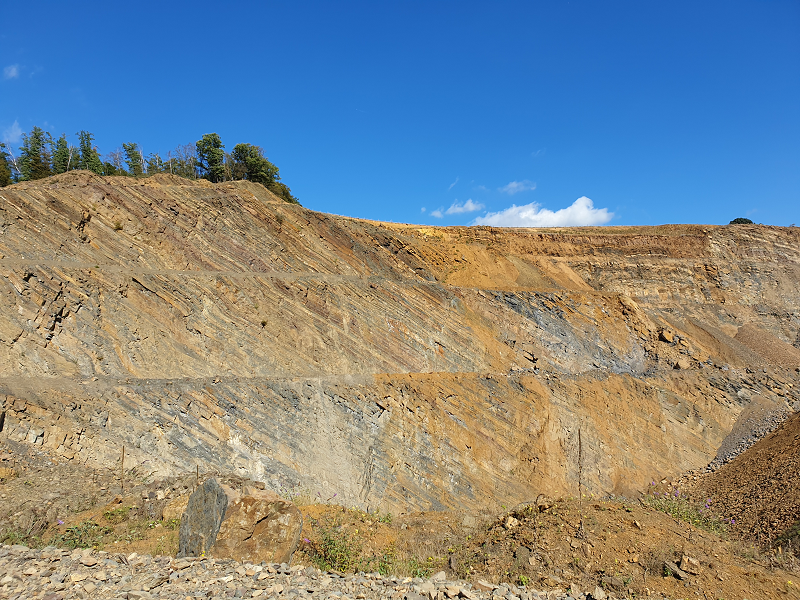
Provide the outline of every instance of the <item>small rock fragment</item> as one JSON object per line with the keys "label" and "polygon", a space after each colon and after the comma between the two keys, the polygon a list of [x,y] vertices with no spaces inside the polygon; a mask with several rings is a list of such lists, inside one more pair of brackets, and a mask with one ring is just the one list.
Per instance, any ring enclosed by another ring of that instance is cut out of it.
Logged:
{"label": "small rock fragment", "polygon": [[680,569],[688,573],[695,575],[699,575],[701,571],[700,563],[697,559],[690,557],[684,554],[681,559],[680,565]]}
{"label": "small rock fragment", "polygon": [[664,563],[667,570],[674,576],[680,580],[684,580],[688,579],[688,574],[680,569],[673,561],[667,561]]}

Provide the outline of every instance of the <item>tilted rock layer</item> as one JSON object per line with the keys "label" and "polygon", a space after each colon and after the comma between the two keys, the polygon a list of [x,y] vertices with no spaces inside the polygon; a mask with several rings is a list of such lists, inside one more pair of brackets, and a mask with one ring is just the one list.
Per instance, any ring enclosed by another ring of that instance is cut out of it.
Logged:
{"label": "tilted rock layer", "polygon": [[[96,467],[118,465],[125,446],[127,468],[163,475],[194,471],[235,471],[280,492],[287,488],[361,507],[436,509],[508,504],[546,494],[632,493],[657,477],[703,466],[712,460],[744,409],[754,401],[788,412],[797,408],[800,320],[800,229],[757,226],[681,226],[550,229],[447,228],[379,223],[323,214],[281,202],[261,186],[245,182],[210,184],[161,175],[146,179],[106,178],[75,172],[0,189],[0,435],[42,447],[56,456]],[[781,347],[769,353],[770,339]]]}

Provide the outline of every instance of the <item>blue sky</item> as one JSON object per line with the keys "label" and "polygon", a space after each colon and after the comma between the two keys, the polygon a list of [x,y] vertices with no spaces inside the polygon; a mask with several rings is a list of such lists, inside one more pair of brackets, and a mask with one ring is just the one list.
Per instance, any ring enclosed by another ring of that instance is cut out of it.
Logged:
{"label": "blue sky", "polygon": [[218,132],[229,150],[239,141],[262,145],[304,207],[362,218],[418,223],[515,225],[725,223],[739,216],[774,225],[800,224],[800,1],[706,2],[686,2],[274,2],[6,3],[0,10],[0,136],[14,143],[36,124],[56,134],[91,130],[103,154],[131,140],[161,154],[210,132]]}

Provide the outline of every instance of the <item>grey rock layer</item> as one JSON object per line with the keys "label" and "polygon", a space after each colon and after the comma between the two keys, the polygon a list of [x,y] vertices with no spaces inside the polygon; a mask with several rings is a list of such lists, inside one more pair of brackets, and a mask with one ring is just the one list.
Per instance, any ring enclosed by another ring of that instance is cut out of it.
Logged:
{"label": "grey rock layer", "polygon": [[178,557],[197,557],[205,555],[211,548],[216,540],[228,506],[228,496],[216,480],[212,478],[206,481],[190,496],[186,510],[181,519],[179,534],[179,548]]}

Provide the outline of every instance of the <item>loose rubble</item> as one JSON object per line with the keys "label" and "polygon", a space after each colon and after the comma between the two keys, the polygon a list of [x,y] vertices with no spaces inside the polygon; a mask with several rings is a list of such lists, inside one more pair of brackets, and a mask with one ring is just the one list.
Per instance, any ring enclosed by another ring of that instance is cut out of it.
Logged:
{"label": "loose rubble", "polygon": [[715,458],[701,472],[714,472],[724,465],[729,463],[756,443],[770,434],[795,413],[786,404],[784,406],[777,406],[772,410],[765,413],[759,421],[754,423],[732,444],[723,444]]}
{"label": "loose rubble", "polygon": [[45,600],[61,600],[76,598],[145,600],[153,598],[183,600],[225,598],[323,598],[329,600],[374,600],[385,598],[400,600],[438,600],[462,598],[466,600],[599,600],[614,597],[598,587],[591,591],[578,589],[573,585],[567,590],[536,591],[526,587],[509,584],[495,585],[482,581],[471,583],[447,580],[443,571],[428,579],[403,577],[385,577],[377,573],[346,575],[332,571],[324,572],[312,566],[261,563],[255,564],[201,557],[175,559],[168,557],[115,554],[91,549],[62,550],[51,546],[34,550],[20,545],[2,545],[0,551],[0,598],[11,600],[38,598]]}

